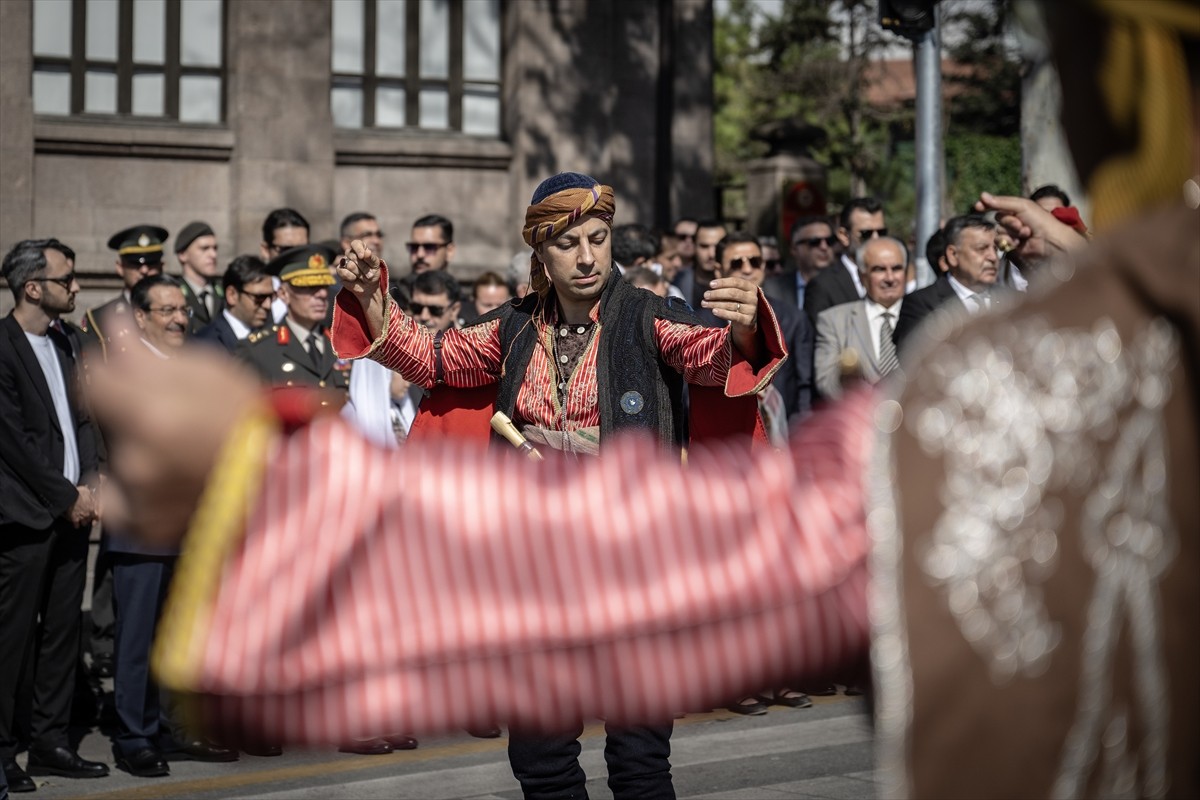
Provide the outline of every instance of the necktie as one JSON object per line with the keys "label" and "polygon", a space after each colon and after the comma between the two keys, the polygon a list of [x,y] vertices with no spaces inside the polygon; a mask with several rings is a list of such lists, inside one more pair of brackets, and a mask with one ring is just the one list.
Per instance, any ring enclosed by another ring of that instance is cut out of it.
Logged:
{"label": "necktie", "polygon": [[893,315],[889,312],[883,312],[881,321],[879,347],[880,376],[885,376],[898,367],[898,359],[893,339],[894,330],[891,321]]}
{"label": "necktie", "polygon": [[315,369],[320,370],[320,352],[317,345],[318,336],[317,329],[311,331],[306,340],[306,347],[313,365]]}
{"label": "necktie", "polygon": [[212,292],[207,287],[200,292],[199,299],[204,312],[205,316],[210,319],[212,315]]}

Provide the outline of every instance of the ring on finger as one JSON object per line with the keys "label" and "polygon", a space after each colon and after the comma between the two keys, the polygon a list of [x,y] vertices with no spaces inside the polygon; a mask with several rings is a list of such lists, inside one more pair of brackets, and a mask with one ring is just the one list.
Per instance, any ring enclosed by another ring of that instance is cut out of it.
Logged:
{"label": "ring on finger", "polygon": [[735,313],[739,313],[740,315],[740,303],[736,304]]}

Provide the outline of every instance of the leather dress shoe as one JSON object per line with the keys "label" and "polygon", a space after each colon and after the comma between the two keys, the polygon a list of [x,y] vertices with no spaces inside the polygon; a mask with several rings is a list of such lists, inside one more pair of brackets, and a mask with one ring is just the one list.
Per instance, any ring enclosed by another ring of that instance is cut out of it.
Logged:
{"label": "leather dress shoe", "polygon": [[393,752],[393,747],[385,739],[378,737],[362,740],[351,740],[344,743],[338,748],[339,752],[366,755],[381,755]]}
{"label": "leather dress shoe", "polygon": [[794,708],[808,708],[813,705],[812,701],[808,695],[802,692],[795,690],[784,688],[775,691],[773,701],[776,704],[787,707]]}
{"label": "leather dress shoe", "polygon": [[768,706],[760,700],[754,697],[746,697],[741,701],[727,707],[729,710],[739,714],[756,716],[768,713]]}
{"label": "leather dress shoe", "polygon": [[482,739],[497,738],[501,736],[501,729],[495,725],[485,728],[467,728],[466,732],[473,737]]}
{"label": "leather dress shoe", "polygon": [[146,747],[126,756],[118,757],[117,766],[132,775],[139,777],[159,777],[169,775],[170,771],[168,764],[159,750],[151,747]]}
{"label": "leather dress shoe", "polygon": [[382,738],[395,750],[412,750],[417,749],[419,743],[417,739],[411,736],[400,734],[388,735]]}
{"label": "leather dress shoe", "polygon": [[36,784],[14,759],[4,759],[3,764],[5,778],[9,792],[16,793],[31,792],[36,791]]}
{"label": "leather dress shoe", "polygon": [[83,759],[74,751],[66,747],[57,747],[49,750],[30,749],[27,765],[27,772],[31,775],[46,775],[70,778],[99,778],[109,775],[108,765]]}
{"label": "leather dress shoe", "polygon": [[278,745],[268,744],[243,745],[242,749],[246,754],[259,757],[277,757],[282,756],[283,752],[282,747]]}
{"label": "leather dress shoe", "polygon": [[172,747],[164,751],[167,761],[182,761],[189,760],[203,762],[230,762],[238,760],[238,754],[235,750],[211,743],[203,739],[195,739],[185,742],[174,742]]}
{"label": "leather dress shoe", "polygon": [[835,696],[838,692],[836,686],[832,685],[824,685],[817,688],[808,688],[804,689],[805,693],[812,696]]}

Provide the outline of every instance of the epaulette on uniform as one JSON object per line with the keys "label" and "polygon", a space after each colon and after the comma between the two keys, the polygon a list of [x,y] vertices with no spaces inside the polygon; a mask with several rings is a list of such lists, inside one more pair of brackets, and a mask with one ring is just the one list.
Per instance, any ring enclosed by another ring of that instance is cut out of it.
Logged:
{"label": "epaulette on uniform", "polygon": [[248,338],[251,344],[255,344],[269,335],[275,334],[279,328],[277,324],[268,329],[265,328],[251,333]]}

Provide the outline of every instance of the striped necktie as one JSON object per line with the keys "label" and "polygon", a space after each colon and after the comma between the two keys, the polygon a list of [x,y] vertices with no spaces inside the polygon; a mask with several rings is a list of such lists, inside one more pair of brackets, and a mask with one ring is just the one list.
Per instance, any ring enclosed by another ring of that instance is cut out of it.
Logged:
{"label": "striped necktie", "polygon": [[886,376],[899,366],[898,359],[893,339],[894,330],[891,321],[893,314],[886,310],[882,315],[880,331],[879,354],[880,376]]}

